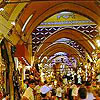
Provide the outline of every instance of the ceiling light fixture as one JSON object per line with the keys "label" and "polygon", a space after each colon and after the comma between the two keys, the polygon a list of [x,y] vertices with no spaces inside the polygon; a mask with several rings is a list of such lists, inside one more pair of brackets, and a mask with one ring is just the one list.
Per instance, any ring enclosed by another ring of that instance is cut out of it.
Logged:
{"label": "ceiling light fixture", "polygon": [[100,36],[99,34],[96,38],[96,42],[98,47],[100,47]]}
{"label": "ceiling light fixture", "polygon": [[99,34],[97,34],[95,38],[98,48],[100,48],[100,26],[99,28],[98,26]]}
{"label": "ceiling light fixture", "polygon": [[22,3],[31,2],[31,0],[20,0],[22,1],[16,0],[18,1],[13,0],[13,1],[6,0],[4,1],[6,4],[17,3]]}
{"label": "ceiling light fixture", "polygon": [[11,22],[11,24],[15,26],[15,22]]}
{"label": "ceiling light fixture", "polygon": [[26,26],[33,16],[33,15],[34,14],[30,15],[24,24],[22,28],[22,32],[25,30]]}
{"label": "ceiling light fixture", "polygon": [[4,11],[4,8],[0,8],[0,11]]}

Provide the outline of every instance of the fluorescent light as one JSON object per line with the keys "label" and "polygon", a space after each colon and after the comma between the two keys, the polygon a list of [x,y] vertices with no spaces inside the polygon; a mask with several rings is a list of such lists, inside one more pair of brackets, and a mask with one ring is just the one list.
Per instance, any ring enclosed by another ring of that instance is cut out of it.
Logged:
{"label": "fluorescent light", "polygon": [[0,11],[4,11],[4,8],[0,8]]}
{"label": "fluorescent light", "polygon": [[88,41],[92,47],[93,49],[97,49],[96,48],[93,43],[88,40]]}
{"label": "fluorescent light", "polygon": [[33,14],[29,16],[22,28],[22,32],[25,30],[26,26],[30,20],[33,16]]}
{"label": "fluorescent light", "polygon": [[85,68],[87,68],[87,65],[85,65]]}
{"label": "fluorescent light", "polygon": [[100,47],[100,40],[96,40],[98,47]]}
{"label": "fluorescent light", "polygon": [[11,22],[11,24],[15,26],[15,22]]}

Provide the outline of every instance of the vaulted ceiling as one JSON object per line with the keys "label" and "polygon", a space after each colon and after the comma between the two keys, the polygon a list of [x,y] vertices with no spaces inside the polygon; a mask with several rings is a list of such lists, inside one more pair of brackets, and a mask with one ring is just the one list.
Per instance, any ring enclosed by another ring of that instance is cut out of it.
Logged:
{"label": "vaulted ceiling", "polygon": [[[100,1],[98,0],[87,1],[81,0],[76,1],[68,0],[46,0],[47,1],[43,0],[1,0],[0,5],[1,8],[4,8],[0,10],[0,37],[1,41],[4,37],[8,40],[14,45],[19,44],[24,44],[22,43],[28,44],[28,43],[30,39],[30,35],[35,32],[38,27],[43,22],[47,19],[56,14],[64,11],[73,12],[80,15],[85,17],[92,21],[97,27],[98,33],[97,31],[94,37],[90,37],[89,35],[83,35],[81,31],[75,30],[71,28],[66,28],[62,30],[57,31],[56,34],[53,34],[49,36],[49,37],[42,41],[42,45],[39,45],[38,49],[36,49],[36,55],[39,56],[44,52],[44,53],[48,53],[49,50],[52,49],[52,52],[47,55],[50,55],[56,53],[56,51],[58,50],[59,53],[60,49],[59,51],[58,49],[61,45],[62,51],[67,52],[64,47],[69,48],[68,51],[72,50],[72,47],[66,46],[63,45],[65,44],[56,44],[56,46],[57,50],[55,48],[53,51],[54,45],[51,48],[47,49],[48,46],[49,48],[50,42],[54,42],[58,39],[63,38],[68,38],[76,41],[79,39],[84,41],[78,41],[78,42],[86,51],[89,55],[93,52],[94,48],[92,47],[91,42],[96,48],[96,44],[94,40],[96,35],[97,34],[99,33],[100,21]],[[49,42],[46,44],[44,43]],[[84,31],[83,33],[85,33]],[[66,34],[67,32],[67,36]],[[75,50],[74,52],[76,52]]]}

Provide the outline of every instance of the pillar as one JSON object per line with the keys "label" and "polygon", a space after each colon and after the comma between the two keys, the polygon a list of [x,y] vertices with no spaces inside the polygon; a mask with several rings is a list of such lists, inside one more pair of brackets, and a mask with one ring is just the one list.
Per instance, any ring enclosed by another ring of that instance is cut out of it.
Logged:
{"label": "pillar", "polygon": [[14,64],[11,53],[11,44],[9,43],[5,40],[4,42],[7,49],[7,51],[9,59],[9,78],[10,92],[10,100],[14,100],[14,91],[13,78]]}
{"label": "pillar", "polygon": [[33,62],[32,51],[32,35],[30,35],[27,46],[28,48],[29,57],[27,58],[31,58],[28,60],[31,62],[28,62],[32,64],[30,65],[33,66]]}
{"label": "pillar", "polygon": [[22,64],[22,89],[24,89],[24,85],[25,73],[25,65]]}
{"label": "pillar", "polygon": [[[0,88],[1,86],[2,75],[2,67],[1,62],[2,64],[2,60],[1,56],[2,58],[1,53],[1,45],[0,48]],[[0,90],[1,92],[1,87]]]}

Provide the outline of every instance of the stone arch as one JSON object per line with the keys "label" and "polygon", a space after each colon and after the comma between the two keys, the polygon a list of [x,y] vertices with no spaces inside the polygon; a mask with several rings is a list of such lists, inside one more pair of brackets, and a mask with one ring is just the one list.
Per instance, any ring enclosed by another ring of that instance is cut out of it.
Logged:
{"label": "stone arch", "polygon": [[44,12],[43,10],[42,14],[35,18],[32,24],[30,25],[32,26],[29,25],[30,23],[27,25],[31,27],[29,29],[27,28],[28,29],[27,32],[28,34],[26,36],[26,40],[27,40],[29,36],[36,27],[42,22],[49,17],[57,13],[57,12],[66,11],[64,10],[69,11],[75,12],[87,17],[92,20],[99,25],[100,24],[98,20],[100,20],[100,16],[98,16],[95,12],[88,8],[84,6],[79,5],[79,4],[67,2],[62,2],[64,3],[58,3],[54,5],[49,8],[47,8]]}
{"label": "stone arch", "polygon": [[[82,2],[67,2],[61,1],[63,2],[57,2],[57,1],[50,3],[49,1],[47,2],[42,2],[42,6],[43,7],[45,8],[43,9],[40,8],[42,7],[38,5],[41,5],[41,3],[39,2],[34,4],[37,4],[35,7],[33,2],[24,7],[22,7],[23,9],[21,13],[23,14],[20,14],[16,17],[18,22],[17,23],[17,29],[18,33],[20,31],[18,30],[22,28],[22,24],[19,23],[21,22],[24,24],[26,20],[28,17],[29,16],[33,13],[34,15],[33,17],[27,25],[26,28],[26,32],[25,36],[26,37],[22,36],[23,35],[22,32],[20,32],[21,34],[22,37],[21,37],[24,41],[28,41],[30,35],[35,28],[42,22],[49,17],[57,13],[57,12],[66,11],[64,10],[69,11],[75,12],[87,17],[95,22],[99,25],[100,25],[100,15],[98,13],[99,9],[97,9],[96,4],[95,5],[92,1],[91,4],[92,7],[88,6],[88,4],[86,3],[82,4]],[[5,37],[8,39],[13,42],[14,41],[13,36],[17,38],[15,43],[14,44],[14,45],[18,43],[20,39],[21,42],[19,35],[17,34],[10,34],[12,35]],[[14,15],[15,11],[14,13],[13,11],[11,15]],[[24,19],[23,23],[22,21]],[[18,9],[20,8],[15,8]]]}
{"label": "stone arch", "polygon": [[87,38],[86,40],[86,36],[85,38],[84,35],[79,32],[75,30],[71,29],[67,28],[69,29],[65,29],[57,32],[51,35],[45,40],[43,42],[40,47],[39,47],[35,53],[37,57],[38,56],[39,58],[39,54],[40,56],[42,52],[43,53],[50,44],[57,40],[61,38],[69,38],[75,41],[76,41],[86,49],[86,52],[87,50],[90,55],[91,53],[93,50],[93,49],[89,43]]}
{"label": "stone arch", "polygon": [[63,43],[57,43],[53,45],[43,52],[43,54],[42,54],[40,59],[41,59],[45,56],[47,56],[47,58],[51,57],[54,53],[61,52],[65,52],[69,54],[70,56],[75,57],[78,61],[78,57],[82,62],[85,60],[84,58],[79,56],[81,54],[77,51],[75,51],[77,50],[72,47]]}

